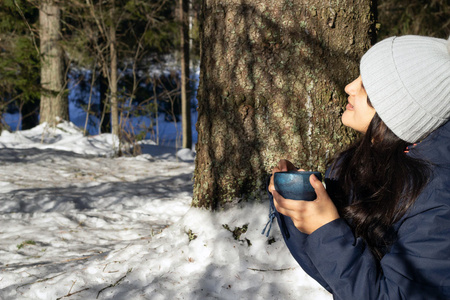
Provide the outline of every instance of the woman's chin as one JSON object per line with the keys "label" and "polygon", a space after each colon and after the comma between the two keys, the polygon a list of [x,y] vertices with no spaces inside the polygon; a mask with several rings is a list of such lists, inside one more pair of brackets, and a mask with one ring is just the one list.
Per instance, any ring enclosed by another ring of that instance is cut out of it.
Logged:
{"label": "woman's chin", "polygon": [[349,111],[345,110],[341,117],[341,121],[344,126],[351,127],[350,125],[351,125],[349,121],[349,115],[348,117]]}

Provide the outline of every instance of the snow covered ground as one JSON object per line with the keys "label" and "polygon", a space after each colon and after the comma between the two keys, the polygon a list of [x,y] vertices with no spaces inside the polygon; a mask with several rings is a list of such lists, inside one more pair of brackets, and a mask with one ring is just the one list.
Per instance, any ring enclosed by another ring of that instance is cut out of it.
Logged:
{"label": "snow covered ground", "polygon": [[[3,132],[0,141],[0,299],[252,299],[332,299],[330,295],[302,271],[290,255],[275,224],[268,239],[260,233],[268,218],[267,200],[263,197],[261,203],[245,204],[227,211],[215,213],[190,207],[192,195],[193,152],[158,146],[147,140],[141,145],[143,154],[136,157],[113,158],[113,136],[106,134],[86,138],[72,123],[61,123],[56,130],[41,125],[31,130],[13,133]],[[242,233],[234,238],[232,231]]]}

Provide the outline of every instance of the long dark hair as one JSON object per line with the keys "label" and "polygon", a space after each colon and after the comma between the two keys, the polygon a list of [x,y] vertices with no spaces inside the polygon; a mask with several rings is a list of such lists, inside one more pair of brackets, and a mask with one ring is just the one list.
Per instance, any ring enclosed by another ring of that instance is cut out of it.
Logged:
{"label": "long dark hair", "polygon": [[426,161],[414,158],[405,154],[408,143],[397,137],[385,124],[376,113],[366,132],[359,141],[337,157],[332,171],[338,179],[344,197],[350,201],[349,205],[343,208],[340,212],[342,216],[349,220],[354,229],[356,236],[363,238],[376,258],[380,261],[390,246],[396,238],[391,226],[401,218],[413,204],[423,188],[427,183],[429,177],[430,167]]}

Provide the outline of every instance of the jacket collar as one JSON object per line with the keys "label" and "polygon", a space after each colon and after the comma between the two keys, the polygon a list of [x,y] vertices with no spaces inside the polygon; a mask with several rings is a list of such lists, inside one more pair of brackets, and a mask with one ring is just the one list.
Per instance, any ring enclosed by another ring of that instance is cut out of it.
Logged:
{"label": "jacket collar", "polygon": [[434,131],[429,135],[425,139],[419,143],[409,148],[410,150],[408,154],[414,157],[418,158],[423,159],[437,165],[450,165],[450,121],[447,121],[446,123]]}

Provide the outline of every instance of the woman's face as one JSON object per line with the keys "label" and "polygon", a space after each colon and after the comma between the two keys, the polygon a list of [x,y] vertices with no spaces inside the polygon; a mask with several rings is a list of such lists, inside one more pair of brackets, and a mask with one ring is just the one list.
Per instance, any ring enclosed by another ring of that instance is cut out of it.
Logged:
{"label": "woman's face", "polygon": [[345,111],[342,116],[342,123],[346,126],[350,127],[362,133],[365,133],[371,121],[375,114],[375,110],[368,102],[368,96],[362,83],[361,75],[359,77],[345,87],[345,92],[349,95],[348,99],[348,103]]}

